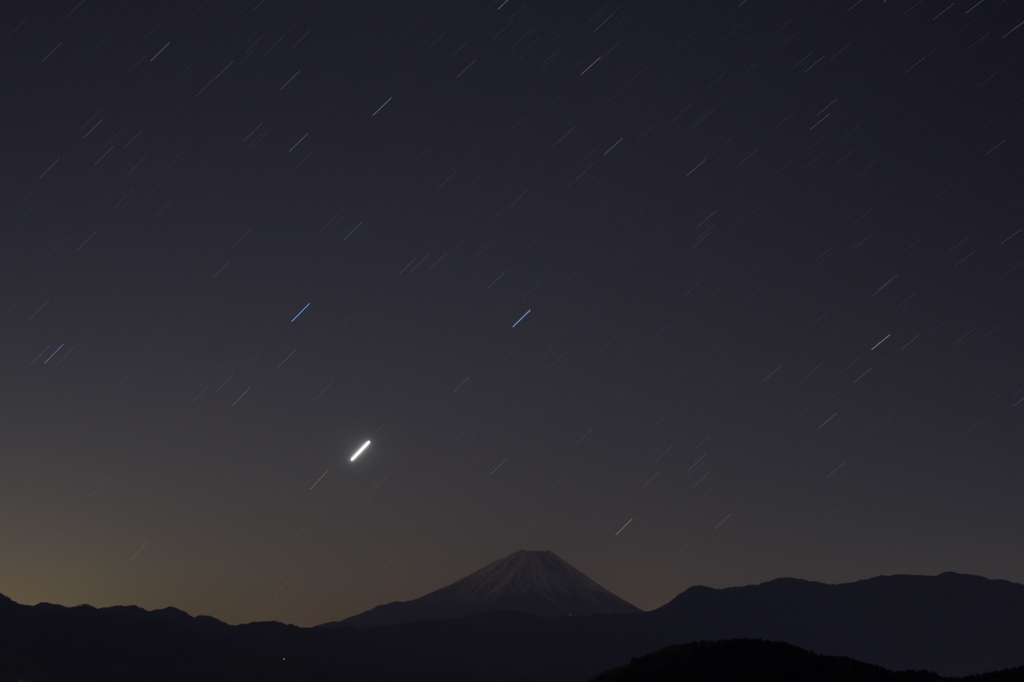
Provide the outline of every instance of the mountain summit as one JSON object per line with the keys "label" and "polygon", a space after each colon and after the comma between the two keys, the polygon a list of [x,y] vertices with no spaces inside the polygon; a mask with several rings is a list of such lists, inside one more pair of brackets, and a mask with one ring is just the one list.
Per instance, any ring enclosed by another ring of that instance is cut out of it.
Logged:
{"label": "mountain summit", "polygon": [[640,613],[639,609],[608,591],[550,551],[531,551],[521,550],[494,562],[449,585],[415,600],[385,604],[332,625],[366,627],[418,621],[458,618],[480,613],[498,611],[522,612],[546,618],[603,614],[619,614]]}

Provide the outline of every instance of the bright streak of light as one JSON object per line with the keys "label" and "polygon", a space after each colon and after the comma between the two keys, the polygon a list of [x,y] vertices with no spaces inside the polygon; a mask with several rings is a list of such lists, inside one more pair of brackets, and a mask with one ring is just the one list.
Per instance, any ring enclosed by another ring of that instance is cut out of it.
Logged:
{"label": "bright streak of light", "polygon": [[366,448],[370,445],[371,441],[368,440],[351,456],[350,461],[355,461],[358,456],[367,449]]}
{"label": "bright streak of light", "polygon": [[326,475],[327,475],[328,471],[325,471],[314,483],[310,488],[311,491]]}
{"label": "bright streak of light", "polygon": [[371,116],[372,117],[376,116],[386,105],[392,101],[393,97],[389,97],[387,101],[378,108]]}

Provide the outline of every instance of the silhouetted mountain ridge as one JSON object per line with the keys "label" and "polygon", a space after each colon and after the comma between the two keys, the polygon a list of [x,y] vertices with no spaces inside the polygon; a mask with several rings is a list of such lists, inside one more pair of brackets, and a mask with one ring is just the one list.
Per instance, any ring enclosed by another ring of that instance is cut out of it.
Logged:
{"label": "silhouetted mountain ridge", "polygon": [[[667,646],[711,640],[773,640],[825,655],[846,657],[890,670],[927,669],[950,677],[1024,666],[1024,585],[947,572],[939,576],[885,576],[836,586],[789,578],[751,586],[721,589],[693,586],[656,611],[551,618],[520,611],[487,611],[444,620],[405,622],[362,628],[343,626],[304,628],[269,621],[232,626],[206,616],[194,617],[173,607],[150,612],[133,606],[96,609],[90,606],[20,605],[0,595],[0,682],[17,679],[31,682],[113,680],[302,680],[310,682],[344,679],[386,682],[401,680],[580,682]],[[523,592],[561,597],[546,569],[540,574],[479,571],[439,591],[448,600],[454,595],[492,605],[494,594]],[[1005,682],[1024,679],[1022,669],[984,675],[974,682]],[[768,654],[762,665],[781,666],[790,654]],[[705,647],[700,655],[714,658],[718,649]],[[854,676],[836,679],[898,679]],[[519,557],[532,565],[537,555]],[[728,669],[728,661],[709,666]],[[740,658],[757,659],[750,651]]]}
{"label": "silhouetted mountain ridge", "polygon": [[[773,580],[759,585],[711,590],[690,588],[649,615],[658,622],[675,624],[676,641],[735,638],[761,638],[788,642],[823,654],[846,655],[893,669],[926,668],[950,675],[965,675],[1024,664],[1024,599],[1024,584],[948,572],[937,576],[893,575],[834,585],[789,578]],[[973,648],[986,657],[985,666],[964,662],[964,649]]]}

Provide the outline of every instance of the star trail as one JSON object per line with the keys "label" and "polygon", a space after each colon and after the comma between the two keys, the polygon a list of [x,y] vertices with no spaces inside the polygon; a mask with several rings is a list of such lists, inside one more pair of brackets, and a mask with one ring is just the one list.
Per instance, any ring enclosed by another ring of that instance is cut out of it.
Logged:
{"label": "star trail", "polygon": [[23,603],[170,606],[236,623],[272,619],[306,626],[341,619],[381,603],[418,597],[518,549],[548,549],[644,610],[660,606],[691,585],[744,585],[786,576],[836,583],[886,574],[955,571],[1024,582],[1024,259],[1021,140],[1024,105],[1024,5],[1003,1],[852,0],[844,4],[759,0],[615,3],[486,1],[408,2],[17,0],[2,4],[0,135],[0,592]]}

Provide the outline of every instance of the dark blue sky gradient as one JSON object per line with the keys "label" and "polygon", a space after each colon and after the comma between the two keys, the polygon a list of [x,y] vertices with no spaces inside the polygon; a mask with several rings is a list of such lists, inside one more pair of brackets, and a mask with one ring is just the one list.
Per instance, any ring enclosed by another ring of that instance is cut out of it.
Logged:
{"label": "dark blue sky gradient", "polygon": [[650,610],[691,585],[739,586],[785,575],[836,583],[890,573],[966,572],[1024,582],[1024,324],[1024,207],[1021,160],[1023,8],[1012,2],[781,1],[594,4],[587,2],[116,2],[5,2],[2,5],[0,227],[0,591],[21,602],[169,605],[235,622],[276,619],[308,626],[430,591],[516,549],[550,549],[625,599]]}

